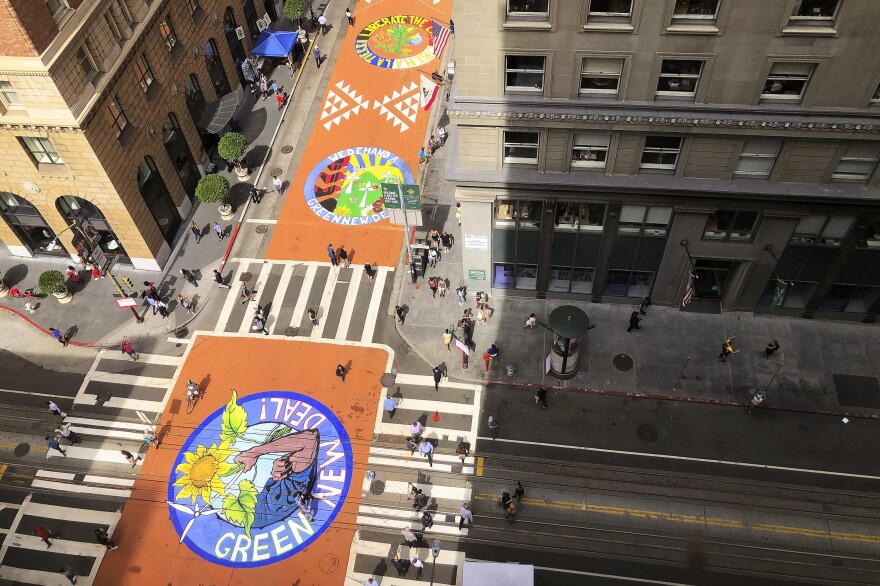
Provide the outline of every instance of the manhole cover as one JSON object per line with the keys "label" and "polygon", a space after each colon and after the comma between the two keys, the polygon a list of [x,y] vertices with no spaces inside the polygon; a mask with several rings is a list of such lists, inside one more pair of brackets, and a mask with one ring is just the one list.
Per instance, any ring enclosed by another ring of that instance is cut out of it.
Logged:
{"label": "manhole cover", "polygon": [[384,493],[385,483],[380,480],[373,480],[371,484],[370,489],[371,494],[378,496]]}
{"label": "manhole cover", "polygon": [[18,457],[22,457],[28,454],[31,446],[27,443],[19,443],[14,449],[14,455]]}
{"label": "manhole cover", "polygon": [[319,561],[319,566],[320,570],[326,574],[330,574],[335,572],[339,567],[339,559],[336,555],[328,553],[322,556]]}
{"label": "manhole cover", "polygon": [[290,145],[285,145],[280,148],[282,154],[288,154],[292,152],[294,148]]}
{"label": "manhole cover", "polygon": [[395,384],[396,378],[396,373],[384,373],[380,379],[381,386],[388,388]]}
{"label": "manhole cover", "polygon": [[240,281],[245,282],[246,282],[250,281],[253,277],[252,273],[248,272],[243,272],[240,277]]}
{"label": "manhole cover", "polygon": [[291,326],[291,327],[286,328],[285,333],[286,336],[291,337],[295,337],[298,333],[298,328],[296,327]]}
{"label": "manhole cover", "polygon": [[618,354],[614,356],[613,361],[612,361],[615,368],[620,371],[628,371],[632,369],[634,364],[632,359],[629,355],[625,354]]}
{"label": "manhole cover", "polygon": [[259,224],[255,229],[256,234],[265,234],[268,230],[269,229],[268,225],[263,224]]}
{"label": "manhole cover", "polygon": [[276,176],[280,176],[283,172],[284,171],[280,168],[275,168],[270,171],[270,173],[271,175]]}
{"label": "manhole cover", "polygon": [[185,339],[188,334],[188,328],[184,327],[182,327],[176,330],[175,331],[175,336],[179,339]]}
{"label": "manhole cover", "polygon": [[656,442],[659,437],[659,432],[653,425],[649,424],[641,424],[637,429],[637,435],[640,440],[646,443],[652,443]]}

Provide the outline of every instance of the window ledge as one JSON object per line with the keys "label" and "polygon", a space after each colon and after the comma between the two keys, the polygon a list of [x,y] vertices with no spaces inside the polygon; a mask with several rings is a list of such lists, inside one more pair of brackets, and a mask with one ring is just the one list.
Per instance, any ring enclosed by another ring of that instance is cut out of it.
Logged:
{"label": "window ledge", "polygon": [[42,176],[57,177],[68,177],[72,175],[70,171],[64,163],[37,163],[37,170]]}
{"label": "window ledge", "polygon": [[131,144],[137,134],[135,127],[129,122],[123,129],[119,136],[117,137],[119,141],[122,148],[125,149]]}
{"label": "window ledge", "polygon": [[145,93],[146,99],[151,102],[156,100],[159,95],[161,91],[160,83],[154,78],[153,82],[150,85]]}
{"label": "window ledge", "polygon": [[797,36],[831,37],[837,36],[838,33],[836,29],[832,27],[788,27],[782,30],[782,35]]}
{"label": "window ledge", "polygon": [[181,42],[178,41],[169,51],[169,57],[172,63],[178,62],[183,54],[186,53]]}
{"label": "window ledge", "polygon": [[205,12],[200,5],[191,16],[193,23],[197,25],[201,24],[205,19]]}
{"label": "window ledge", "polygon": [[634,33],[634,26],[630,23],[602,23],[588,23],[583,25],[583,30],[589,32],[627,33]]}
{"label": "window ledge", "polygon": [[719,28],[714,24],[672,24],[666,28],[666,33],[671,34],[695,34],[714,35],[719,34]]}
{"label": "window ledge", "polygon": [[506,20],[502,26],[503,29],[514,30],[545,30],[547,31],[552,30],[552,24],[548,21],[515,20]]}

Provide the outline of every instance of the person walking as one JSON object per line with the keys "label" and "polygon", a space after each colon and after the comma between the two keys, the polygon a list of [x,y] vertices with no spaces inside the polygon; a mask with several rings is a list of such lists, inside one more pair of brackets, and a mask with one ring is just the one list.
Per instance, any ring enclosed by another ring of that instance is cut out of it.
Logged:
{"label": "person walking", "polygon": [[419,453],[424,457],[428,458],[429,463],[429,467],[433,467],[433,456],[434,446],[427,439],[423,438],[418,447]]}
{"label": "person walking", "polygon": [[198,288],[198,284],[194,275],[191,271],[187,269],[181,268],[180,271],[185,280],[193,286]]}
{"label": "person walking", "polygon": [[530,328],[535,330],[536,326],[536,313],[532,313],[525,318],[524,325],[524,329]]}
{"label": "person walking", "polygon": [[466,300],[466,291],[464,287],[460,287],[456,289],[456,293],[458,298],[459,305],[462,306],[465,304]]}
{"label": "person walking", "polygon": [[410,562],[412,567],[416,568],[416,580],[420,580],[423,571],[424,565],[421,559],[417,557],[413,557]]}
{"label": "person walking", "polygon": [[56,450],[61,453],[66,458],[66,451],[62,450],[57,438],[52,436],[45,436],[46,444],[48,448]]}
{"label": "person walking", "polygon": [[252,326],[252,330],[258,333],[262,333],[267,336],[270,335],[268,331],[265,326],[265,318],[259,314],[254,316]]}
{"label": "person walking", "polygon": [[428,496],[423,493],[421,489],[416,489],[416,493],[413,498],[414,502],[413,507],[417,512],[421,512],[422,509],[428,505],[429,500]]}
{"label": "person walking", "polygon": [[436,298],[437,291],[438,287],[438,282],[437,278],[433,276],[429,278],[428,283],[430,290],[431,288],[432,294],[432,298]]}
{"label": "person walking", "polygon": [[409,430],[410,435],[417,443],[421,441],[421,437],[423,429],[423,426],[420,421],[417,420],[411,424]]}
{"label": "person walking", "polygon": [[735,336],[731,336],[722,344],[721,351],[719,355],[720,362],[726,362],[726,357],[734,353],[737,353],[741,350],[734,350],[732,344],[732,340],[735,339]]}
{"label": "person walking", "polygon": [[439,137],[440,145],[442,147],[445,143],[447,135],[447,131],[443,125],[437,127],[437,136]]}
{"label": "person walking", "polygon": [[389,414],[389,418],[393,419],[395,413],[398,405],[391,395],[389,394],[383,402],[383,406]]}
{"label": "person walking", "polygon": [[398,554],[395,554],[390,560],[391,564],[396,570],[399,577],[405,576],[406,572],[407,572],[406,568],[400,560]]}
{"label": "person walking", "polygon": [[633,311],[629,319],[629,326],[627,330],[628,334],[630,332],[634,329],[633,328],[637,329],[641,329],[639,325],[640,319],[641,319],[638,311]]}
{"label": "person walking", "polygon": [[214,224],[213,228],[218,237],[218,240],[221,241],[224,239],[225,231],[218,222],[215,221]]}
{"label": "person walking", "polygon": [[63,419],[67,417],[67,414],[61,410],[57,404],[52,401],[46,401],[46,404],[50,413],[57,416],[61,417]]}
{"label": "person walking", "polygon": [[535,397],[536,406],[537,405],[542,409],[547,409],[547,403],[546,399],[547,395],[547,389],[544,387],[540,387],[536,392]]}
{"label": "person walking", "polygon": [[320,29],[321,34],[326,35],[328,31],[327,27],[328,23],[327,19],[323,13],[318,18],[318,22]]}
{"label": "person walking", "polygon": [[368,282],[373,282],[375,276],[375,272],[371,265],[367,262],[364,266],[364,271],[367,277]]}
{"label": "person walking", "polygon": [[68,346],[69,339],[62,334],[58,329],[53,327],[49,329],[50,335],[54,338],[64,347]]}
{"label": "person walking", "polygon": [[447,349],[447,352],[451,352],[451,347],[452,335],[448,329],[446,329],[444,334],[442,335],[443,343]]}
{"label": "person walking", "polygon": [[192,233],[197,244],[201,242],[200,241],[202,236],[202,229],[193,221],[189,222],[189,229]]}
{"label": "person walking", "polygon": [[407,526],[403,528],[402,533],[404,540],[405,545],[411,548],[416,546],[419,540],[417,536],[410,527]]}
{"label": "person walking", "polygon": [[181,307],[185,309],[189,315],[194,315],[194,310],[193,305],[189,298],[181,294],[179,294],[177,298],[178,303]]}
{"label": "person walking", "polygon": [[312,49],[312,53],[316,61],[316,68],[320,69],[321,65],[322,59],[321,53],[319,48],[316,44]]}
{"label": "person walking", "polygon": [[768,343],[764,351],[764,356],[766,360],[770,360],[772,356],[780,347],[779,342],[775,339],[771,339]]}
{"label": "person walking", "polygon": [[243,304],[253,301],[253,297],[255,292],[253,289],[248,289],[246,283],[242,282],[240,289],[240,303]]}
{"label": "person walking", "polygon": [[283,185],[282,181],[277,175],[273,175],[272,180],[275,191],[280,195],[282,192]]}
{"label": "person walking", "polygon": [[154,310],[158,312],[163,318],[167,318],[169,314],[167,310],[167,305],[164,301],[160,300],[156,300]]}
{"label": "person walking", "polygon": [[364,586],[379,586],[379,582],[373,578],[371,577],[365,581]]}
{"label": "person walking", "polygon": [[95,536],[97,543],[104,546],[109,550],[114,550],[118,548],[118,545],[110,538],[109,534],[106,529],[98,527],[94,529]]}
{"label": "person walking", "polygon": [[489,416],[488,421],[488,427],[490,431],[491,436],[493,440],[497,438],[498,432],[500,426],[493,416]]}
{"label": "person walking", "polygon": [[516,519],[516,512],[517,514],[515,500],[509,501],[505,510],[505,517],[510,524],[514,524]]}
{"label": "person walking", "polygon": [[35,528],[32,532],[36,535],[47,545],[47,549],[52,547],[52,543],[48,540],[51,538],[61,538],[61,534],[50,530],[41,525]]}
{"label": "person walking", "polygon": [[470,527],[474,520],[473,513],[470,508],[469,502],[465,502],[461,505],[459,513],[461,517],[459,525],[459,530],[462,530],[466,519]]}
{"label": "person walking", "polygon": [[318,323],[317,314],[314,309],[310,308],[308,308],[307,313],[309,319],[313,325],[314,326],[318,326]]}
{"label": "person walking", "polygon": [[68,265],[66,273],[71,280],[75,283],[79,283],[81,280],[79,273],[72,265]]}
{"label": "person walking", "polygon": [[125,450],[121,450],[120,452],[126,460],[131,466],[133,468],[137,465],[138,461],[141,459],[140,455],[136,456],[129,452]]}
{"label": "person walking", "polygon": [[517,481],[515,487],[514,492],[514,496],[517,502],[520,502],[525,493],[524,488],[520,481]]}
{"label": "person walking", "polygon": [[344,383],[347,372],[346,368],[341,364],[338,364],[335,373],[338,378]]}
{"label": "person walking", "polygon": [[456,449],[456,454],[461,462],[464,465],[465,460],[469,455],[469,449],[462,439],[459,443]]}
{"label": "person walking", "polygon": [[446,296],[446,294],[448,285],[447,287],[446,279],[442,277],[438,279],[438,287],[441,299],[442,298]]}
{"label": "person walking", "polygon": [[126,336],[121,343],[120,347],[122,353],[128,355],[133,361],[137,361],[139,357],[137,353],[135,352],[131,343],[130,339]]}
{"label": "person walking", "polygon": [[213,271],[213,275],[215,283],[220,287],[228,289],[231,289],[231,285],[225,283],[222,273],[219,270],[215,269]]}
{"label": "person walking", "polygon": [[406,314],[405,310],[401,307],[396,305],[395,308],[395,312],[398,318],[400,324],[404,324]]}
{"label": "person walking", "polygon": [[160,440],[154,429],[149,429],[145,431],[144,437],[144,441],[147,451],[152,444],[157,450],[161,444]]}
{"label": "person walking", "polygon": [[347,251],[346,251],[344,246],[341,246],[338,253],[339,259],[343,261],[344,268],[349,268],[350,262]]}
{"label": "person walking", "polygon": [[438,251],[432,247],[428,252],[428,260],[430,268],[435,268],[438,261]]}
{"label": "person walking", "polygon": [[82,441],[80,437],[74,432],[70,429],[71,425],[70,423],[63,423],[56,428],[55,432],[64,438],[68,440],[71,445],[80,444]]}
{"label": "person walking", "polygon": [[331,265],[335,267],[338,266],[338,262],[336,253],[333,247],[332,243],[327,245],[327,249],[328,255],[330,259]]}
{"label": "person walking", "polygon": [[442,379],[443,373],[439,366],[435,366],[432,371],[433,378],[435,385],[435,391],[439,391],[439,385]]}
{"label": "person walking", "polygon": [[349,25],[354,25],[354,20],[353,15],[350,9],[346,7],[345,12],[345,14],[348,20]]}
{"label": "person walking", "polygon": [[74,570],[72,570],[70,566],[66,566],[66,567],[60,570],[60,572],[64,577],[68,579],[69,582],[74,585],[78,582],[76,579],[78,575]]}
{"label": "person walking", "polygon": [[455,217],[457,221],[458,226],[461,226],[462,212],[461,205],[460,203],[456,203],[455,212]]}

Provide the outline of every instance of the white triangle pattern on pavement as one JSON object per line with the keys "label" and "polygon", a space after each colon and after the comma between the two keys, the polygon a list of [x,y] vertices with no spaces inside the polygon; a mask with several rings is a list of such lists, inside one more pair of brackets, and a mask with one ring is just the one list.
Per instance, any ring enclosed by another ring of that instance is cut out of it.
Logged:
{"label": "white triangle pattern on pavement", "polygon": [[323,105],[321,117],[323,127],[328,131],[334,124],[338,126],[343,119],[348,120],[351,115],[358,115],[364,109],[369,109],[369,100],[362,97],[343,80],[341,80],[335,84],[335,88],[329,89]]}
{"label": "white triangle pattern on pavement", "polygon": [[410,128],[410,124],[414,124],[417,118],[419,103],[418,85],[414,82],[410,82],[402,87],[399,91],[395,91],[390,95],[385,95],[382,101],[374,100],[373,109],[380,109],[380,114],[385,116],[386,121],[392,122],[392,127],[399,127],[401,134]]}

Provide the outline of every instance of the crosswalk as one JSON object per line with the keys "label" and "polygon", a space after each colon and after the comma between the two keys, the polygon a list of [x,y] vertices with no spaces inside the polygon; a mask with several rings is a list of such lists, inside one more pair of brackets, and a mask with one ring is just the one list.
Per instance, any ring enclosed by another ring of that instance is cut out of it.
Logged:
{"label": "crosswalk", "polygon": [[[374,266],[375,278],[370,282],[361,266],[333,267],[328,263],[288,261],[274,261],[258,259],[236,259],[236,265],[228,282],[232,285],[221,310],[216,327],[220,331],[243,334],[251,332],[253,313],[248,303],[242,303],[241,283],[255,291],[255,298],[267,314],[266,329],[273,335],[291,335],[319,339],[372,343],[382,302],[389,298],[392,287],[391,268]],[[310,308],[316,311],[318,324],[314,326],[306,313]]]}
{"label": "crosswalk", "polygon": [[[433,376],[398,373],[392,386],[384,390],[400,402],[393,417],[379,404],[373,444],[368,459],[368,469],[375,474],[371,480],[368,474],[361,489],[361,503],[357,519],[357,530],[347,574],[348,582],[362,584],[371,576],[378,578],[383,586],[413,586],[417,584],[415,567],[409,567],[404,576],[399,576],[389,561],[396,553],[400,560],[422,559],[427,573],[433,562],[431,543],[435,538],[441,540],[441,549],[434,570],[434,584],[460,584],[465,555],[458,540],[468,534],[467,525],[459,530],[459,509],[462,503],[471,499],[471,478],[474,473],[474,455],[469,456],[462,462],[455,452],[460,441],[470,448],[476,444],[481,385],[463,383],[441,382],[439,390],[435,390]],[[433,466],[417,452],[412,455],[405,441],[411,424],[419,420],[424,427],[423,436],[434,445]],[[409,494],[412,483],[428,497],[428,505],[420,513],[415,510]],[[414,548],[403,543],[403,528],[412,529],[421,538]],[[423,530],[420,518],[425,509],[433,515],[433,526]],[[384,575],[375,573],[384,568]]]}

